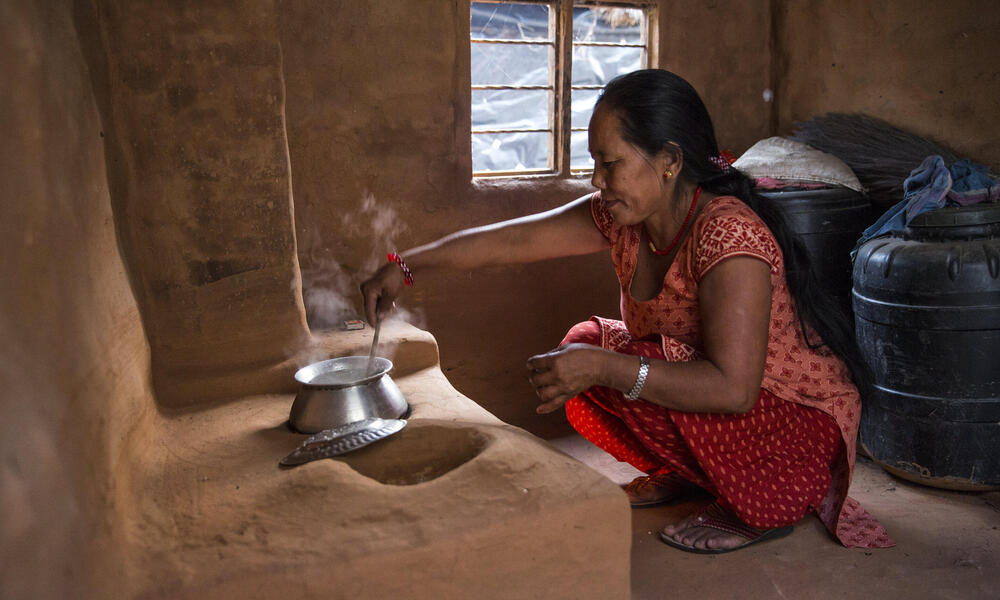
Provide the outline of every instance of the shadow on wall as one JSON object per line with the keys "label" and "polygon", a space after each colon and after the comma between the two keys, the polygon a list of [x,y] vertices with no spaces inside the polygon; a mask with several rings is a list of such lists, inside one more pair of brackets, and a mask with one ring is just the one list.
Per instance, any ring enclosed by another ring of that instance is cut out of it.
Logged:
{"label": "shadow on wall", "polygon": [[303,310],[290,202],[290,175],[284,125],[281,62],[274,6],[230,7],[131,5],[124,11],[110,3],[76,0],[73,11],[103,126],[107,176],[119,241],[151,347],[153,378],[160,406],[188,407],[254,393],[294,390],[291,374],[311,342]]}

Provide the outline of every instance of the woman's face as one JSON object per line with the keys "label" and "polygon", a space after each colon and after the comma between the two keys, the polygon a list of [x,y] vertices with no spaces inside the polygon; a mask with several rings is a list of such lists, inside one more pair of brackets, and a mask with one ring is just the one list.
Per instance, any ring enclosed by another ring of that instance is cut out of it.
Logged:
{"label": "woman's face", "polygon": [[591,183],[602,192],[602,198],[607,208],[616,222],[627,225],[639,224],[652,214],[665,208],[664,197],[664,179],[663,174],[666,169],[666,156],[651,157],[622,138],[620,120],[613,110],[598,106],[593,113],[589,127],[589,149],[595,163]]}

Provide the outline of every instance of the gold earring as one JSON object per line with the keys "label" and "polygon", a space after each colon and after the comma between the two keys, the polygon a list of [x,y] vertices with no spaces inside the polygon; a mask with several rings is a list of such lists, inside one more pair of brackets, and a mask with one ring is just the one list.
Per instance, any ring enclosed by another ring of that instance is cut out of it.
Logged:
{"label": "gold earring", "polygon": [[672,176],[673,175],[672,171],[668,170],[664,173],[663,178],[669,180]]}

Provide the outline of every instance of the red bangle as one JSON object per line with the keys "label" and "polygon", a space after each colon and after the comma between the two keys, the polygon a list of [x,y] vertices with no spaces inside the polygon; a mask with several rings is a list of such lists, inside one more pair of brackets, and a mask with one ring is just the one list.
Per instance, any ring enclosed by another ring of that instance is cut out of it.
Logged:
{"label": "red bangle", "polygon": [[412,286],[414,282],[411,271],[403,260],[401,256],[396,253],[388,253],[387,258],[390,263],[395,263],[403,271],[405,285]]}

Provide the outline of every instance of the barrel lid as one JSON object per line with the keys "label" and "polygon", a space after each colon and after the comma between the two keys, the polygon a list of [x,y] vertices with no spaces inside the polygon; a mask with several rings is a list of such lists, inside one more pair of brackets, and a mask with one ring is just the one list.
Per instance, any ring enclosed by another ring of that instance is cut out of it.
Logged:
{"label": "barrel lid", "polygon": [[837,198],[864,198],[863,194],[849,188],[841,186],[831,186],[819,188],[791,186],[777,189],[755,188],[755,191],[762,196],[773,199],[781,200],[788,199],[796,199],[800,198],[809,200],[814,199]]}
{"label": "barrel lid", "polygon": [[981,203],[976,205],[964,206],[950,206],[917,215],[909,224],[909,227],[941,227],[975,225],[986,225],[994,223],[1000,223],[1000,203]]}

